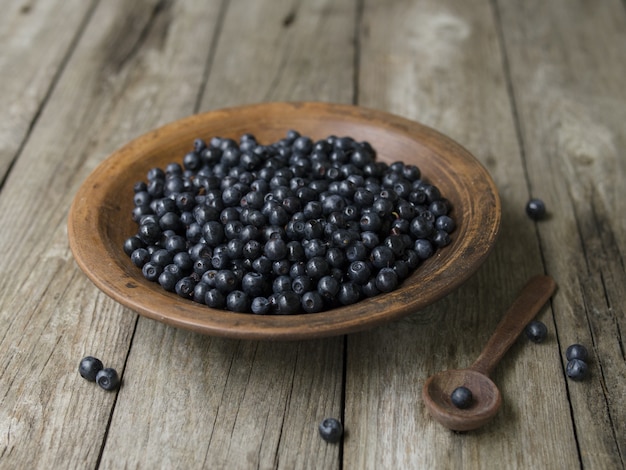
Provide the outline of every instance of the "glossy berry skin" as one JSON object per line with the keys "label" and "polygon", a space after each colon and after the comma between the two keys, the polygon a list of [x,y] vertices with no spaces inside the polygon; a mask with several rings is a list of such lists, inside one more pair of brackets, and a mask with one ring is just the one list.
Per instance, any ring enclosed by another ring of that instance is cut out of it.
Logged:
{"label": "glossy berry skin", "polygon": [[251,302],[249,296],[241,290],[234,290],[227,295],[226,300],[226,306],[228,310],[235,312],[243,313],[250,310]]}
{"label": "glossy berry skin", "polygon": [[471,390],[464,386],[460,386],[455,389],[451,394],[450,398],[452,403],[458,408],[463,409],[470,407],[473,402],[473,396]]}
{"label": "glossy berry skin", "polygon": [[96,377],[99,371],[103,370],[103,363],[98,359],[94,357],[90,356],[86,356],[80,361],[79,366],[79,372],[81,376],[87,380],[92,382],[96,381]]}
{"label": "glossy berry skin", "polygon": [[572,344],[567,348],[566,353],[566,357],[569,362],[574,359],[578,359],[587,362],[588,358],[588,352],[584,345],[578,344]]}
{"label": "glossy berry skin", "polygon": [[120,379],[118,375],[116,370],[112,368],[104,368],[97,373],[96,377],[96,381],[99,386],[105,390],[110,391],[114,391],[119,387],[120,383]]}
{"label": "glossy berry skin", "polygon": [[319,432],[321,437],[327,442],[331,443],[335,443],[339,442],[343,434],[343,426],[340,421],[334,418],[326,418],[320,423],[319,428]]}
{"label": "glossy berry skin", "polygon": [[586,362],[579,359],[573,359],[567,362],[566,371],[567,376],[573,380],[578,381],[582,381],[587,377],[588,373],[588,366]]}
{"label": "glossy berry skin", "polygon": [[525,332],[528,338],[532,341],[536,343],[540,343],[544,341],[547,336],[547,328],[545,324],[536,320],[531,322],[525,327]]}
{"label": "glossy berry skin", "polygon": [[529,217],[534,220],[540,220],[544,218],[546,214],[546,208],[545,203],[540,199],[534,198],[529,200],[526,206],[526,212]]}

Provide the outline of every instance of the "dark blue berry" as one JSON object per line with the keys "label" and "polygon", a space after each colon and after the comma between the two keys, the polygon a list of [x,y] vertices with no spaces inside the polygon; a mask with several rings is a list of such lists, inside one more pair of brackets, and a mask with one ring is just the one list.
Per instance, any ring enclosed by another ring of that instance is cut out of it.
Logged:
{"label": "dark blue berry", "polygon": [[175,286],[175,292],[180,296],[188,299],[192,299],[193,297],[194,290],[196,283],[191,277],[184,277],[177,282]]}
{"label": "dark blue berry", "polygon": [[525,329],[525,333],[530,340],[536,343],[541,343],[546,339],[547,335],[547,328],[545,324],[537,320],[534,320],[527,325]]}
{"label": "dark blue berry", "polygon": [[371,277],[371,270],[369,266],[366,262],[358,260],[359,261],[353,261],[348,267],[347,273],[350,280],[358,284],[366,284]]}
{"label": "dark blue berry", "polygon": [[257,297],[252,300],[251,305],[251,309],[252,313],[259,314],[266,314],[270,312],[271,307],[271,303],[267,297]]}
{"label": "dark blue berry", "polygon": [[221,292],[225,294],[235,290],[239,287],[239,282],[235,274],[232,270],[220,269],[215,276],[215,287]]}
{"label": "dark blue berry", "polygon": [[544,218],[546,214],[546,208],[545,203],[540,199],[534,198],[529,200],[526,206],[526,212],[529,217],[534,220],[540,220]]}
{"label": "dark blue berry", "polygon": [[147,249],[143,248],[138,248],[132,252],[131,256],[131,260],[134,265],[141,268],[150,260],[151,256]]}
{"label": "dark blue berry", "polygon": [[226,300],[226,306],[228,310],[241,313],[249,312],[251,302],[249,296],[244,292],[240,290],[234,290],[227,295]]}
{"label": "dark blue berry", "polygon": [[163,267],[155,264],[151,262],[147,262],[142,268],[143,275],[146,279],[150,281],[157,282],[160,275],[163,271]]}
{"label": "dark blue berry", "polygon": [[378,269],[391,266],[395,260],[393,252],[390,248],[384,245],[378,245],[371,250],[370,259],[374,267]]}
{"label": "dark blue berry", "polygon": [[268,281],[265,276],[259,273],[255,272],[249,272],[244,275],[242,279],[241,286],[242,290],[252,298],[262,296],[268,295],[271,289]]}
{"label": "dark blue berry", "polygon": [[79,374],[84,378],[89,381],[94,382],[98,373],[104,368],[103,363],[98,359],[92,356],[86,356],[80,361],[79,366]]}
{"label": "dark blue berry", "polygon": [[430,258],[434,253],[434,249],[433,245],[429,240],[425,239],[417,239],[414,245],[414,249],[419,259],[424,260]]}
{"label": "dark blue berry", "polygon": [[330,443],[336,443],[340,441],[342,437],[343,433],[343,427],[340,421],[334,418],[326,418],[320,423],[319,428],[319,433],[323,440]]}
{"label": "dark blue berry", "polygon": [[169,270],[165,270],[159,275],[158,280],[159,284],[167,291],[174,292],[176,287],[177,282],[181,279],[181,276],[176,274]]}
{"label": "dark blue berry", "polygon": [[314,313],[322,311],[324,308],[324,301],[322,297],[319,292],[313,291],[309,291],[304,293],[301,297],[301,304],[304,311],[308,313]]}
{"label": "dark blue berry", "polygon": [[386,268],[381,268],[376,276],[376,287],[379,291],[384,292],[390,292],[396,289],[399,283],[398,276],[396,272],[393,268],[385,267]]}
{"label": "dark blue berry", "polygon": [[457,408],[464,409],[468,408],[472,405],[473,401],[473,396],[471,390],[463,386],[455,388],[450,397],[451,401]]}
{"label": "dark blue berry", "polygon": [[586,378],[588,373],[588,366],[586,362],[580,359],[572,359],[568,361],[566,368],[566,373],[569,378],[576,381],[580,381]]}
{"label": "dark blue berry", "polygon": [[353,304],[359,301],[361,297],[361,290],[358,285],[352,282],[345,282],[340,285],[340,288],[338,294],[338,299],[340,303],[344,305],[348,305]]}
{"label": "dark blue berry", "polygon": [[269,260],[274,261],[284,259],[287,255],[287,247],[285,241],[280,238],[272,238],[266,242],[263,250],[264,254]]}
{"label": "dark blue berry", "polygon": [[203,282],[198,282],[194,288],[193,297],[192,297],[194,301],[203,304],[205,303],[206,294],[211,288],[207,283]]}
{"label": "dark blue berry", "polygon": [[120,380],[118,374],[116,370],[112,368],[104,368],[98,372],[96,376],[96,382],[99,386],[105,390],[109,391],[113,391],[117,389],[120,384]]}
{"label": "dark blue berry", "polygon": [[208,307],[219,309],[224,308],[226,301],[225,296],[218,289],[214,288],[207,291],[205,295],[205,303]]}
{"label": "dark blue berry", "polygon": [[588,352],[584,345],[578,344],[572,344],[567,348],[566,353],[566,357],[569,362],[574,359],[578,359],[586,362],[588,359]]}
{"label": "dark blue berry", "polygon": [[300,309],[300,297],[292,291],[286,291],[284,292],[276,293],[275,301],[276,311],[277,314],[292,314],[297,313]]}

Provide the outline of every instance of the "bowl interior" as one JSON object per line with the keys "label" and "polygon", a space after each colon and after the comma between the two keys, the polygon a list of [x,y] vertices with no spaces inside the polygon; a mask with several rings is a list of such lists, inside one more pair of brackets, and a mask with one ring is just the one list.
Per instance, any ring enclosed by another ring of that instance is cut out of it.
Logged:
{"label": "bowl interior", "polygon": [[[352,106],[321,103],[266,103],[222,110],[191,116],[157,129],[134,140],[107,158],[84,182],[75,197],[68,220],[68,236],[75,259],[87,276],[104,292],[122,304],[145,316],[176,326],[214,335],[253,339],[300,339],[349,333],[377,325],[416,311],[439,299],[462,284],[481,264],[492,249],[500,226],[500,203],[496,187],[484,167],[466,150],[447,137],[425,126],[391,114]],[[452,205],[452,215],[458,224],[450,243],[421,265],[396,291],[365,300],[353,305],[313,314],[259,316],[251,314],[239,314],[210,308],[181,298],[144,279],[139,269],[132,265],[123,250],[123,240],[136,233],[137,227],[130,217],[133,206],[133,184],[144,179],[149,169],[178,161],[191,149],[194,138],[228,137],[237,139],[244,133],[253,133],[260,143],[270,143],[283,137],[290,128],[316,139],[336,135],[369,141],[378,152],[377,159],[389,162],[400,161],[417,165],[421,169],[424,179],[437,186]]]}

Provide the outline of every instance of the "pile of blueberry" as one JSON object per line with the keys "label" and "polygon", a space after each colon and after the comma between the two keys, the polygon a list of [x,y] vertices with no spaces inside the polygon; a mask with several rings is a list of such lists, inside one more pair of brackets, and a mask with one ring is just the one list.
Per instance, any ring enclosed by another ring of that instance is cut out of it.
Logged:
{"label": "pile of blueberry", "polygon": [[179,295],[214,308],[259,314],[287,314],[319,312],[393,290],[440,247],[448,245],[456,223],[450,216],[450,204],[435,186],[424,181],[418,167],[400,162],[389,164],[375,160],[376,152],[368,142],[359,142],[350,137],[331,137],[315,141],[292,130],[282,139],[269,145],[261,145],[252,134],[245,134],[238,140],[215,137],[208,142],[196,138],[192,150],[184,156],[182,163],[170,163],[164,169],[154,168],[147,173],[147,181],[135,183],[133,219],[138,225],[138,232],[125,241],[124,250],[146,278]]}

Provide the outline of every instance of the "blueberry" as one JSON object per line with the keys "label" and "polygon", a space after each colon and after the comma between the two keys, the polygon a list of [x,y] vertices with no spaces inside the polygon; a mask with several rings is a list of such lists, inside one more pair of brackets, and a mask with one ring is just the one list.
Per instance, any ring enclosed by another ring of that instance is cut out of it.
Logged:
{"label": "blueberry", "polygon": [[348,305],[353,304],[359,301],[361,296],[361,290],[358,285],[352,282],[345,282],[340,285],[340,288],[338,294],[338,299],[340,303],[344,305]]}
{"label": "blueberry", "polygon": [[588,373],[588,366],[586,362],[580,359],[572,359],[568,361],[566,368],[566,372],[567,376],[573,380],[578,381],[585,379]]}
{"label": "blueberry", "polygon": [[461,409],[465,409],[471,406],[473,402],[473,396],[471,390],[463,386],[455,388],[450,397],[452,403],[457,407]]}
{"label": "blueberry", "polygon": [[340,421],[334,418],[325,418],[319,425],[319,432],[321,437],[327,442],[331,443],[335,443],[339,442],[343,434],[343,427]]}
{"label": "blueberry", "polygon": [[257,297],[252,300],[251,307],[251,311],[256,314],[265,314],[269,313],[271,308],[271,304],[267,297]]}
{"label": "blueberry", "polygon": [[95,380],[99,386],[105,390],[110,391],[114,391],[119,387],[120,383],[120,379],[116,370],[112,368],[102,368],[97,374]]}
{"label": "blueberry", "polygon": [[375,284],[377,289],[382,292],[390,292],[394,290],[398,286],[399,282],[398,276],[396,272],[393,268],[386,267],[381,269],[380,269],[376,276]]}
{"label": "blueberry", "polygon": [[540,199],[534,198],[529,200],[526,206],[526,212],[529,217],[534,220],[540,220],[544,218],[546,214],[546,207],[544,201]]}
{"label": "blueberry", "polygon": [[536,343],[540,343],[544,341],[547,336],[547,328],[545,324],[539,321],[535,320],[527,325],[525,329],[525,333],[530,340]]}
{"label": "blueberry", "polygon": [[226,306],[228,310],[241,313],[247,312],[250,310],[251,302],[249,296],[244,292],[240,290],[234,290],[228,294],[226,298]]}
{"label": "blueberry", "polygon": [[380,269],[380,268],[389,267],[392,265],[395,259],[393,252],[390,248],[384,245],[378,245],[371,250],[370,259],[374,267]]}
{"label": "blueberry", "polygon": [[292,291],[284,291],[276,294],[276,314],[292,314],[297,313],[300,309],[300,297]]}
{"label": "blueberry", "polygon": [[438,230],[442,230],[448,233],[452,233],[456,227],[454,219],[453,219],[447,215],[442,215],[437,218],[435,222],[435,226]]}
{"label": "blueberry", "polygon": [[151,262],[147,262],[142,268],[142,272],[145,278],[150,281],[156,282],[163,271],[163,267],[155,264]]}
{"label": "blueberry", "polygon": [[287,256],[287,247],[285,241],[280,238],[272,238],[267,241],[264,247],[264,255],[269,259],[273,261],[280,260]]}
{"label": "blueberry", "polygon": [[176,287],[176,285],[181,278],[179,274],[174,273],[170,270],[163,270],[163,272],[159,275],[158,279],[158,283],[167,291],[174,292]]}
{"label": "blueberry", "polygon": [[268,294],[270,290],[269,284],[267,280],[264,276],[259,273],[253,272],[249,272],[243,275],[241,284],[242,290],[247,294],[253,298],[256,297],[263,296]]}
{"label": "blueberry", "polygon": [[92,382],[96,381],[96,377],[99,371],[103,370],[103,363],[98,359],[94,357],[90,356],[86,356],[80,361],[79,366],[79,372],[81,376],[87,380]]}
{"label": "blueberry", "polygon": [[370,279],[371,275],[371,270],[369,266],[366,262],[362,261],[353,261],[348,267],[347,273],[349,278],[354,282],[358,284],[365,284]]}
{"label": "blueberry", "polygon": [[181,297],[189,299],[192,299],[196,282],[190,277],[184,277],[177,282],[175,286],[175,292]]}
{"label": "blueberry", "polygon": [[574,359],[578,359],[586,362],[588,359],[588,352],[584,345],[578,344],[572,344],[567,348],[566,353],[566,357],[569,362]]}
{"label": "blueberry", "polygon": [[205,301],[204,303],[208,306],[212,308],[220,309],[225,306],[226,302],[225,296],[216,288],[212,288],[206,292],[205,297]]}
{"label": "blueberry", "polygon": [[301,304],[304,311],[308,313],[313,313],[322,311],[324,308],[324,301],[322,297],[319,292],[313,291],[308,291],[303,294],[301,298]]}
{"label": "blueberry", "polygon": [[132,252],[131,256],[131,260],[134,265],[141,268],[150,260],[151,256],[146,248],[138,248]]}

